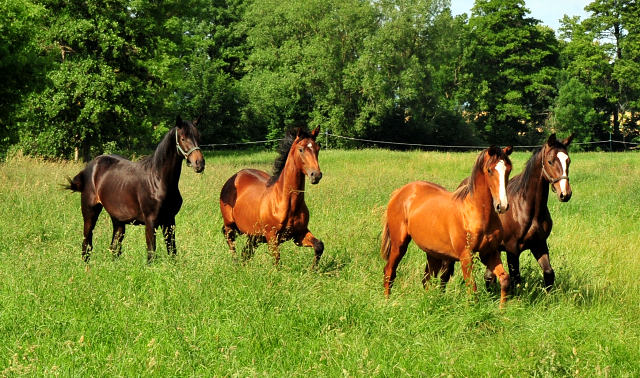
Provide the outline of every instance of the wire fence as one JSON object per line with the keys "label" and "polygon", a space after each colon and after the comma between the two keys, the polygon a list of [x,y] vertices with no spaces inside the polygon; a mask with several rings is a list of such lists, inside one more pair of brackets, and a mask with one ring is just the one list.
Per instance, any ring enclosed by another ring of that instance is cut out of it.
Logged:
{"label": "wire fence", "polygon": [[[326,132],[319,137],[324,137],[327,142],[329,137],[337,139],[350,140],[365,143],[372,145],[386,145],[410,147],[434,149],[444,149],[448,150],[461,149],[474,149],[478,150],[486,148],[490,146],[470,145],[448,145],[432,144],[410,143],[396,142],[367,139],[343,136]],[[258,141],[204,144],[199,147],[210,147],[214,149],[217,147],[232,147],[267,144],[278,143],[284,139],[280,139],[262,140]],[[611,140],[599,140],[601,141],[580,142],[572,143],[572,145],[592,145],[601,144],[612,150],[612,146],[622,144],[624,148],[635,149],[640,143]],[[538,148],[542,145],[520,145],[512,147],[520,149]]]}

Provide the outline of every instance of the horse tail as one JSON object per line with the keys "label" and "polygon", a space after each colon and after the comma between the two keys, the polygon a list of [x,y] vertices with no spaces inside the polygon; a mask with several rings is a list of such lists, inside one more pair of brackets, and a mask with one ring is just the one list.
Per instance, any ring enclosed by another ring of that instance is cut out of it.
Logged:
{"label": "horse tail", "polygon": [[67,184],[63,184],[63,189],[71,190],[73,192],[82,192],[84,188],[84,170],[79,173],[72,179],[68,176],[66,178],[68,182]]}
{"label": "horse tail", "polygon": [[383,216],[383,229],[382,233],[381,252],[381,256],[385,261],[389,260],[391,249],[391,240],[388,222],[387,217],[387,209]]}

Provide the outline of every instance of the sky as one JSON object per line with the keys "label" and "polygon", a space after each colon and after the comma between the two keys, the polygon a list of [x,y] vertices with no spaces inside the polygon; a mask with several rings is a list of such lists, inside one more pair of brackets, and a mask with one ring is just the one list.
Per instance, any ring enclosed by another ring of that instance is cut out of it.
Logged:
{"label": "sky", "polygon": [[[558,27],[560,26],[559,19],[563,18],[564,14],[571,16],[577,15],[581,17],[581,20],[587,17],[587,13],[583,10],[585,6],[592,2],[592,0],[525,0],[525,7],[532,12],[528,16],[541,20],[543,24],[547,25],[557,31]],[[470,10],[474,4],[474,0],[451,0],[451,10],[453,15],[457,15],[463,13],[471,14]]]}

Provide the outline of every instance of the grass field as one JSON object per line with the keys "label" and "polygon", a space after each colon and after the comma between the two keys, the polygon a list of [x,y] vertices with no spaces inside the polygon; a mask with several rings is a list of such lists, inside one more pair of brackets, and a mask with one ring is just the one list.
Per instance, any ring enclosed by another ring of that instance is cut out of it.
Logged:
{"label": "grass field", "polygon": [[[108,250],[112,230],[110,220],[104,211],[96,228],[91,263],[81,262],[82,223],[79,195],[60,190],[59,184],[80,170],[82,165],[17,157],[0,165],[0,376],[153,376],[392,377],[567,376],[640,377],[640,228],[640,154],[573,153],[570,173],[573,196],[569,203],[549,202],[555,226],[550,238],[551,260],[557,276],[555,288],[548,295],[542,288],[542,273],[529,252],[521,256],[523,281],[503,310],[498,309],[499,293],[479,287],[478,295],[469,295],[458,271],[445,291],[434,289],[425,292],[420,284],[426,256],[412,244],[400,266],[392,297],[387,301],[382,294],[382,261],[379,255],[380,218],[392,190],[414,180],[434,181],[452,190],[469,173],[477,153],[393,152],[384,150],[326,151],[319,154],[324,179],[316,186],[306,185],[312,232],[324,241],[325,249],[318,271],[309,271],[313,250],[284,243],[280,269],[275,268],[264,244],[248,264],[234,264],[222,235],[218,199],[220,189],[228,177],[245,166],[269,170],[276,153],[206,153],[206,171],[200,175],[185,167],[180,184],[185,203],[177,217],[178,256],[169,258],[159,235],[157,261],[147,266],[143,227],[128,226],[121,259],[114,259]],[[520,173],[531,153],[517,151],[513,156],[514,174]],[[474,271],[479,284],[484,270],[479,263]]]}

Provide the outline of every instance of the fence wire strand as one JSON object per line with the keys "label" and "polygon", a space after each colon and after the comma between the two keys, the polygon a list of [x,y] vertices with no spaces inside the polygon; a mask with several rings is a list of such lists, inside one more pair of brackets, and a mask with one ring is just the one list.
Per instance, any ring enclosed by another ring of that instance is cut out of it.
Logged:
{"label": "fence wire strand", "polygon": [[[428,144],[410,143],[383,141],[350,137],[328,133],[323,135],[326,137],[363,142],[375,144],[383,144],[412,147],[438,148],[449,149],[483,149],[489,146],[455,145],[446,145]],[[241,145],[260,144],[279,142],[283,140],[283,138],[278,139],[266,140],[244,142],[222,143],[204,144],[199,147],[237,146]],[[615,140],[600,140],[602,141],[579,142],[571,144],[576,145],[588,145],[608,143],[612,144],[614,143],[637,146],[640,145],[640,143],[619,141]],[[537,148],[542,145],[520,145],[512,147],[516,148]]]}

